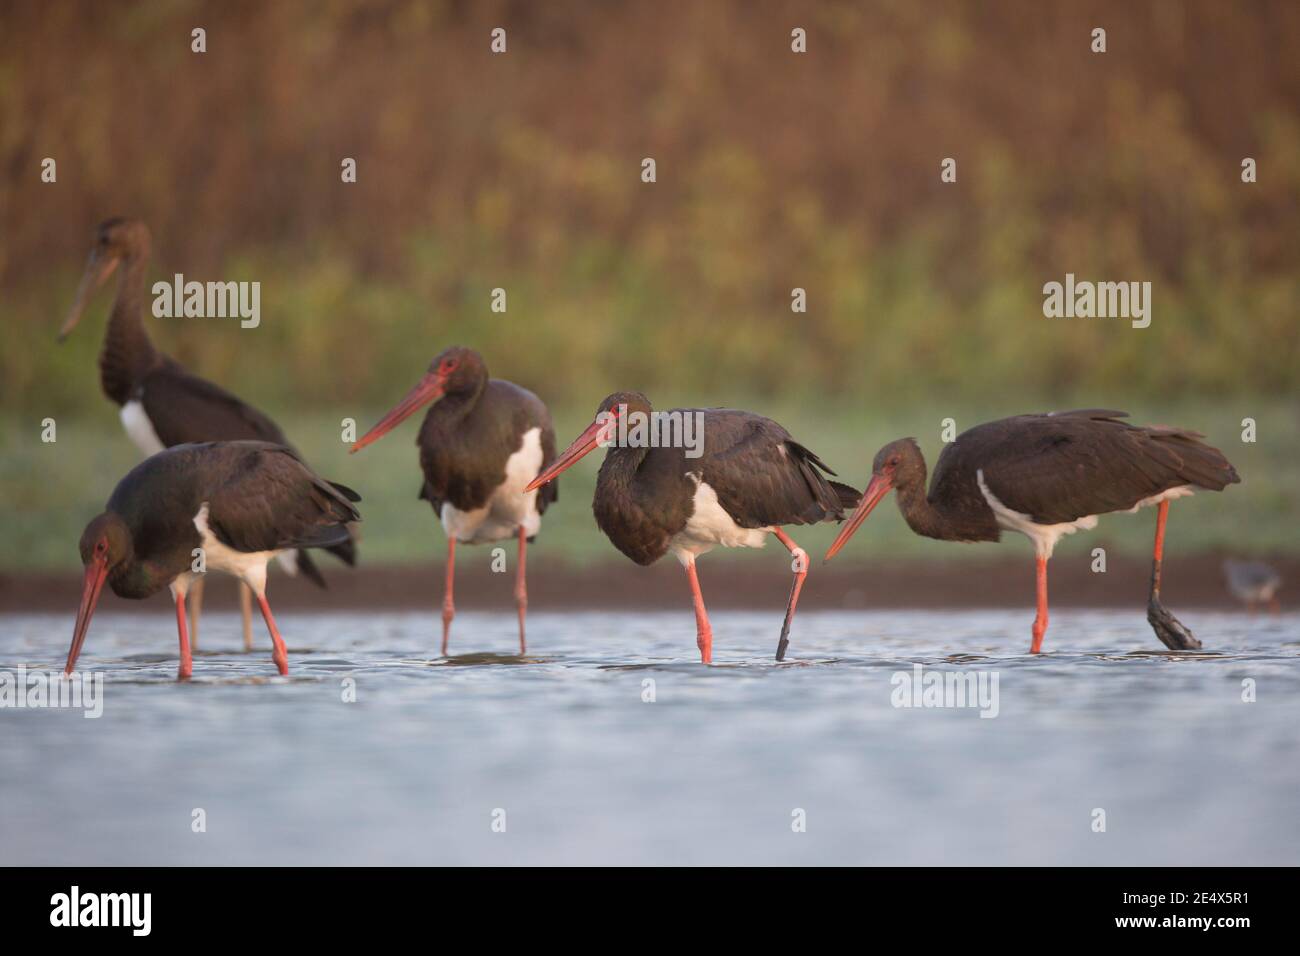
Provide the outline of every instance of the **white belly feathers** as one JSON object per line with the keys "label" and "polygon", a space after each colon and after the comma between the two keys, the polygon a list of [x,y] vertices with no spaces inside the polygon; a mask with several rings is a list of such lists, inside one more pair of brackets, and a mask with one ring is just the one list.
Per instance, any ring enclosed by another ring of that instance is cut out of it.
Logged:
{"label": "white belly feathers", "polygon": [[775,530],[771,528],[750,529],[739,526],[720,504],[715,491],[696,474],[689,475],[696,483],[693,512],[684,529],[670,540],[669,547],[683,565],[693,562],[696,556],[707,552],[718,546],[760,548],[764,546],[767,534]]}
{"label": "white belly feathers", "polygon": [[535,535],[540,527],[540,515],[536,507],[537,491],[527,492],[523,490],[541,470],[543,453],[540,442],[541,429],[535,426],[523,435],[520,449],[507,458],[505,481],[495,490],[487,503],[481,508],[463,512],[447,502],[443,503],[440,518],[447,534],[462,543],[481,543],[501,540],[515,536],[522,525],[528,537]]}
{"label": "white belly feathers", "polygon": [[129,437],[146,457],[151,456],[163,450],[164,447],[146,413],[140,400],[134,399],[121,406],[120,418]]}
{"label": "white belly feathers", "polygon": [[[1015,511],[1004,504],[992,493],[985,482],[982,468],[977,473],[978,487],[994,513],[999,527],[1023,534],[1033,542],[1037,556],[1050,559],[1058,539],[1079,530],[1090,530],[1097,526],[1098,515],[1083,516],[1073,521],[1047,525],[1035,523],[1029,515]],[[1127,510],[1131,514],[1143,507],[1157,504],[1162,501],[1194,494],[1194,489],[1189,486],[1180,486],[1139,501]]]}
{"label": "white belly feathers", "polygon": [[209,506],[205,501],[192,521],[201,536],[206,571],[221,571],[232,575],[248,583],[256,595],[261,596],[265,591],[266,564],[281,552],[269,551],[247,553],[238,551],[222,543],[212,532],[208,524]]}

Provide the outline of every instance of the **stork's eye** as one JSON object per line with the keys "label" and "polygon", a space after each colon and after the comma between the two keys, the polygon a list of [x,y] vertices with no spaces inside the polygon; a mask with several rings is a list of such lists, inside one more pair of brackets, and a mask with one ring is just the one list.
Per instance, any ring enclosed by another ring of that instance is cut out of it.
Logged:
{"label": "stork's eye", "polygon": [[448,373],[454,370],[456,366],[456,362],[450,359],[446,359],[441,362],[440,370],[444,373]]}
{"label": "stork's eye", "polygon": [[890,459],[889,464],[892,466],[897,466],[899,463],[899,457],[895,456]]}

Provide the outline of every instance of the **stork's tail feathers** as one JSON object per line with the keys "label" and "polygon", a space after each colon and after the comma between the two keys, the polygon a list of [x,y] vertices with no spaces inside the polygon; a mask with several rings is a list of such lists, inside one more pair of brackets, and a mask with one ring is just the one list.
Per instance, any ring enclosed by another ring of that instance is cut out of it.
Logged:
{"label": "stork's tail feathers", "polygon": [[790,439],[785,439],[785,445],[799,466],[804,479],[816,502],[803,517],[806,522],[813,523],[829,519],[841,520],[845,517],[844,510],[855,508],[860,500],[861,494],[851,487],[832,480],[826,476],[836,474],[818,456],[806,447]]}
{"label": "stork's tail feathers", "polygon": [[347,486],[337,482],[329,481],[331,486],[351,502],[356,503],[362,500],[360,494]]}
{"label": "stork's tail feathers", "polygon": [[[297,570],[322,589],[327,589],[327,583],[307,551],[299,549],[295,555],[295,562]],[[333,547],[341,547],[337,545]]]}
{"label": "stork's tail feathers", "polygon": [[838,496],[841,508],[848,512],[857,508],[861,501],[862,493],[848,485],[832,480],[827,481]]}
{"label": "stork's tail feathers", "polygon": [[1180,478],[1189,484],[1208,490],[1220,491],[1228,485],[1240,482],[1240,478],[1234,467],[1220,450],[1203,442],[1201,434],[1193,431],[1163,426],[1149,426],[1146,431],[1158,444],[1168,449],[1177,456],[1176,469]]}
{"label": "stork's tail feathers", "polygon": [[356,545],[354,539],[349,539],[348,541],[325,549],[332,554],[349,567],[355,567],[356,563],[357,553]]}

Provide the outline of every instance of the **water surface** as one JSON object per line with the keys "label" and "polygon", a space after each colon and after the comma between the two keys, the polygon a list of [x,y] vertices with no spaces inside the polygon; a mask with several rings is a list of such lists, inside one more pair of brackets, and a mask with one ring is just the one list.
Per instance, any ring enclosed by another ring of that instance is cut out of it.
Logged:
{"label": "water surface", "polygon": [[[773,663],[779,615],[715,613],[715,666],[696,664],[691,613],[533,613],[528,658],[517,658],[513,614],[460,613],[448,661],[436,658],[435,614],[284,614],[280,623],[290,646],[291,676],[277,677],[267,650],[240,653],[236,615],[206,614],[192,682],[176,683],[175,630],[167,612],[97,615],[80,666],[105,675],[104,716],[93,721],[72,710],[0,709],[0,862],[8,864],[812,864],[1299,864],[1300,616],[1181,614],[1207,646],[1204,654],[1163,654],[1141,613],[1062,609],[1054,613],[1042,656],[1027,656],[1031,611],[812,613],[799,617],[787,663]],[[977,708],[895,708],[893,676],[914,666],[998,676],[998,716],[982,719]],[[60,667],[73,626],[71,614],[0,616],[0,671]],[[207,832],[193,832],[194,811],[202,809]],[[1242,701],[1245,680],[1254,680],[1255,702]],[[1093,831],[1097,809],[1105,811],[1105,832]]]}

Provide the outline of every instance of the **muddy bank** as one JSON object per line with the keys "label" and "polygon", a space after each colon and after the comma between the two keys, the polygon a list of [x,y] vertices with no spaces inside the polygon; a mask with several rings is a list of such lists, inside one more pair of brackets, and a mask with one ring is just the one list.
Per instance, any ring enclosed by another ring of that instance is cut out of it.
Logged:
{"label": "muddy bank", "polygon": [[[941,562],[814,564],[801,598],[800,609],[1033,607],[1034,568],[1031,556]],[[653,609],[689,609],[689,595],[681,569],[671,558],[645,569],[623,561],[571,568],[548,561],[539,552],[529,563],[530,606],[535,610],[622,607]],[[330,584],[327,592],[274,571],[268,593],[276,609],[436,608],[442,597],[442,564],[348,569],[322,558],[320,564]],[[1052,561],[1049,588],[1053,607],[1130,607],[1144,613],[1150,569],[1147,561],[1112,556],[1106,573],[1092,573],[1085,555]],[[784,562],[710,560],[706,557],[699,564],[703,591],[710,608],[784,609],[791,577]],[[1219,555],[1171,556],[1165,562],[1163,597],[1170,608],[1230,608],[1238,605],[1225,588]],[[0,612],[51,610],[75,615],[82,575],[75,573],[0,573]],[[513,573],[492,573],[483,560],[459,567],[455,597],[460,610],[508,610],[512,605]],[[226,610],[237,607],[234,580],[213,574],[204,606]],[[1300,580],[1300,557],[1280,557],[1271,561],[1288,583]],[[137,609],[142,604],[119,599],[106,589],[100,606],[110,610]],[[1280,596],[1285,609],[1290,592],[1285,583]],[[164,592],[148,603],[162,605],[167,599]]]}

